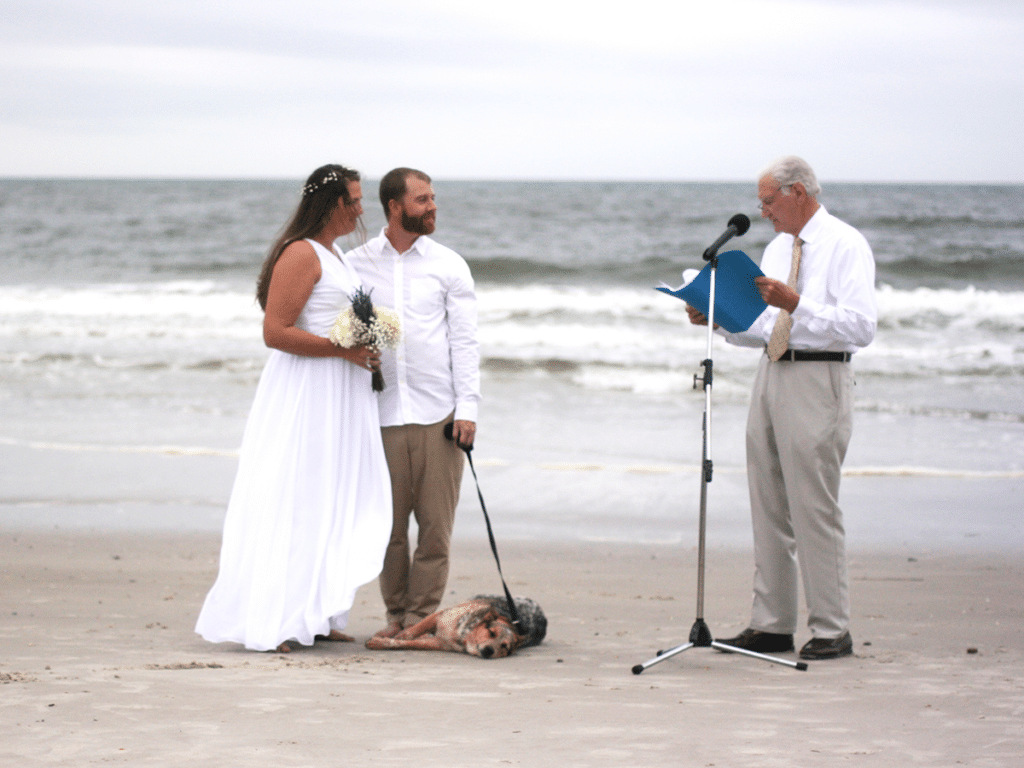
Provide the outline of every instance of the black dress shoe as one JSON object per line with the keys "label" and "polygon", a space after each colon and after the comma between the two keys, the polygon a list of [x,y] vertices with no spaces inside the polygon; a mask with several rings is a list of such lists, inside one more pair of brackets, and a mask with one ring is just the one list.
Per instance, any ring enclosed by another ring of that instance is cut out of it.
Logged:
{"label": "black dress shoe", "polygon": [[851,655],[853,647],[851,634],[847,631],[837,638],[813,638],[802,647],[799,654],[801,659],[812,660],[826,660]]}
{"label": "black dress shoe", "polygon": [[794,650],[793,634],[780,634],[768,633],[748,628],[735,637],[718,640],[719,643],[759,653],[774,653],[785,652]]}

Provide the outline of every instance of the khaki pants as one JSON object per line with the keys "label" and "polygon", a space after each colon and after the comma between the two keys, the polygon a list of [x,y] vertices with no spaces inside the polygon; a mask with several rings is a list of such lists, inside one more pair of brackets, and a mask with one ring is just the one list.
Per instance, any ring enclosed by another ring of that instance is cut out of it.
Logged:
{"label": "khaki pants", "polygon": [[841,469],[852,431],[853,374],[849,362],[772,362],[763,356],[756,376],[747,426],[747,468],[753,526],[755,573],[751,628],[772,633],[793,634],[797,625],[798,591],[801,579],[808,608],[808,625],[814,637],[836,638],[848,629],[850,610],[843,516],[838,503]]}
{"label": "khaki pants", "polygon": [[[452,421],[450,417],[436,424],[428,425],[414,424],[382,428],[383,444],[391,478],[393,499],[393,527],[379,582],[389,622],[409,626],[437,610],[442,599],[449,572],[449,549],[465,460],[465,453],[443,435],[444,425]],[[418,528],[416,548],[410,559],[409,527],[410,515],[414,515]]]}

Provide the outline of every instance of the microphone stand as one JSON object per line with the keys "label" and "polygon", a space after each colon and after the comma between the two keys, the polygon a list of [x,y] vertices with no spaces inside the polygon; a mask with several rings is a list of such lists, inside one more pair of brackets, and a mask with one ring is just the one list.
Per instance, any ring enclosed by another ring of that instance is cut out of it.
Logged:
{"label": "microphone stand", "polygon": [[715,649],[727,653],[735,653],[803,671],[809,669],[805,662],[796,662],[732,646],[715,640],[704,618],[704,594],[705,548],[707,510],[707,488],[712,479],[713,471],[712,450],[712,410],[714,311],[718,261],[717,250],[725,241],[721,238],[704,252],[704,259],[710,263],[707,345],[706,359],[702,360],[703,376],[694,374],[694,390],[701,381],[705,397],[702,423],[703,435],[698,546],[698,561],[696,619],[691,629],[688,642],[676,646],[668,650],[660,650],[654,658],[632,667],[632,672],[636,675],[657,664],[694,647]]}

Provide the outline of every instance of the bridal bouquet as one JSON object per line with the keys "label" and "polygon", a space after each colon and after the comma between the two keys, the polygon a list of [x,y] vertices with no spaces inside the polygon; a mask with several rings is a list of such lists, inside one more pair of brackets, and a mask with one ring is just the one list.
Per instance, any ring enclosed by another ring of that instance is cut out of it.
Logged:
{"label": "bridal bouquet", "polygon": [[[395,348],[401,336],[401,322],[397,313],[392,309],[374,307],[369,294],[360,287],[351,298],[351,305],[342,310],[336,319],[329,335],[330,340],[338,347],[349,348],[359,345],[365,345],[378,349]],[[372,380],[373,390],[379,392],[385,388],[382,373],[374,370]]]}

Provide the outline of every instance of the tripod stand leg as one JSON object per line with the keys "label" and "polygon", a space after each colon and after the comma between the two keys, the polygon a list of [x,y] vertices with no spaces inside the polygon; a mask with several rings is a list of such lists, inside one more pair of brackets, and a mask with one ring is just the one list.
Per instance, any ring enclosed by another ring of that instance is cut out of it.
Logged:
{"label": "tripod stand leg", "polygon": [[694,647],[694,643],[689,642],[675,647],[666,651],[660,651],[656,657],[645,662],[632,667],[633,674],[638,675],[648,668],[691,648]]}
{"label": "tripod stand leg", "polygon": [[808,665],[804,662],[796,662],[732,646],[716,641],[712,641],[711,647],[727,653],[736,653],[761,660],[785,666],[791,667],[799,671],[807,671]]}

